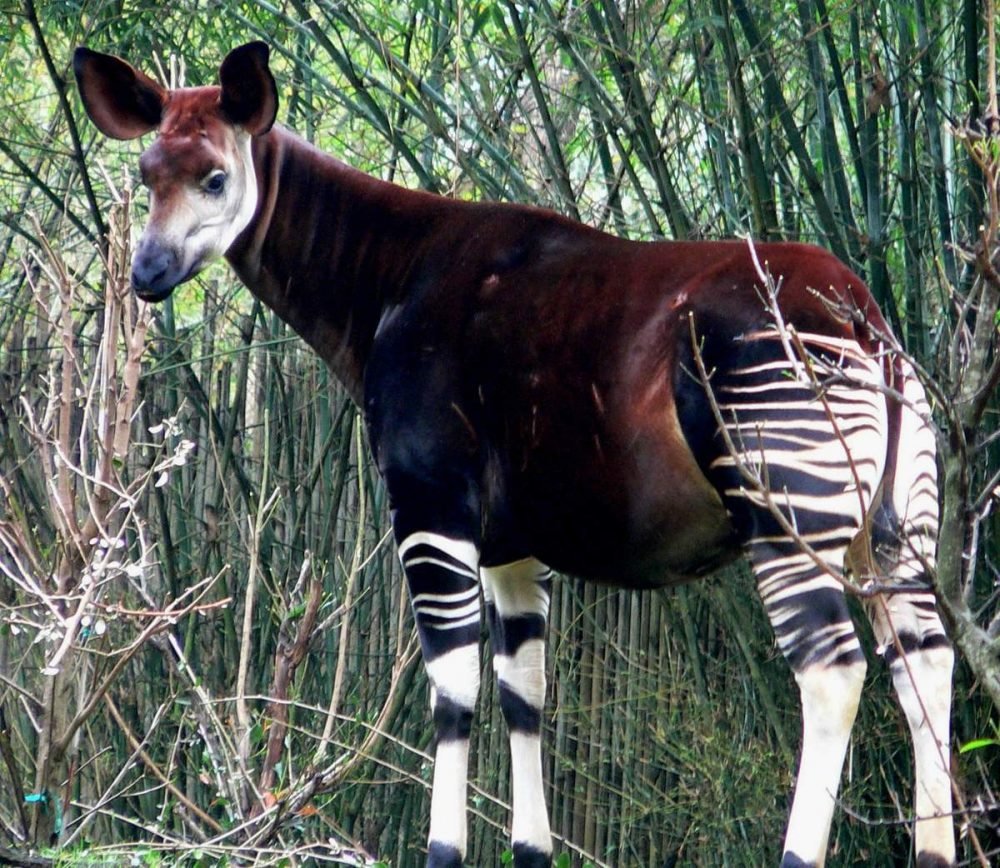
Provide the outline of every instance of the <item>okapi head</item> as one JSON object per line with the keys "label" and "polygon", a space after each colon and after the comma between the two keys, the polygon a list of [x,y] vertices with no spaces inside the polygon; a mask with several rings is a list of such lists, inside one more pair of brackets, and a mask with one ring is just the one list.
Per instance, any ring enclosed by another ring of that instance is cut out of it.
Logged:
{"label": "okapi head", "polygon": [[276,84],[268,68],[269,49],[263,42],[251,42],[232,51],[220,64],[219,85],[170,91],[121,59],[80,47],[74,54],[74,69],[86,111],[99,129],[109,137],[126,140],[157,130],[160,134],[139,160],[142,181],[150,193],[150,216],[133,258],[132,283],[138,296],[147,301],[162,301],[172,290],[224,254],[252,219],[257,207],[258,187],[251,154],[251,138],[269,131],[275,119],[278,102]]}

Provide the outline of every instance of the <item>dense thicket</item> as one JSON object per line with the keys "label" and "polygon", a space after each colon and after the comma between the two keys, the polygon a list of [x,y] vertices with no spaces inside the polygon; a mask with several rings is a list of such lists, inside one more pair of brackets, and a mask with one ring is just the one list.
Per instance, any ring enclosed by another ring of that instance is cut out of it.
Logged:
{"label": "dense thicket", "polygon": [[[130,190],[142,144],[106,142],[82,115],[68,63],[77,43],[120,54],[165,79],[208,84],[226,50],[253,37],[268,40],[282,96],[281,121],[341,158],[381,177],[451,195],[539,203],[630,238],[733,236],[811,240],[833,250],[865,276],[907,347],[937,377],[960,363],[976,310],[961,307],[977,281],[973,252],[985,214],[981,172],[951,129],[983,113],[984,23],[976,0],[651,0],[507,3],[262,0],[242,3],[56,0],[0,9],[0,731],[0,847],[54,842],[113,861],[142,848],[175,862],[220,859],[250,841],[264,861],[292,851],[332,861],[345,846],[404,867],[421,862],[429,779],[426,690],[377,481],[354,407],[304,345],[217,266],[158,309],[139,307],[126,290]],[[798,736],[795,690],[746,573],[734,569],[703,583],[657,594],[625,594],[563,580],[555,587],[546,721],[547,780],[558,854],[592,865],[758,865],[777,862]],[[912,771],[905,726],[874,653],[833,837],[836,864],[906,864]],[[984,740],[955,759],[956,778],[983,848],[1000,847],[989,813],[1000,757],[993,709],[960,663],[954,725],[957,745]],[[494,695],[485,689],[475,733],[470,865],[500,864],[509,796],[505,736]],[[966,602],[985,629],[997,610],[997,526],[988,516],[995,478],[995,404],[986,402],[983,433],[969,432],[969,477],[982,488]],[[262,806],[290,799],[280,822],[253,823]]]}

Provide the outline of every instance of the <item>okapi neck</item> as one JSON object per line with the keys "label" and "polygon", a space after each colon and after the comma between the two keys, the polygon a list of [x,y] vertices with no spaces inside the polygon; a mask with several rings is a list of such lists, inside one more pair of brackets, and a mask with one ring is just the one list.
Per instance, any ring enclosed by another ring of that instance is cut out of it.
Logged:
{"label": "okapi neck", "polygon": [[258,206],[252,221],[227,252],[227,259],[252,293],[293,327],[333,370],[356,402],[360,403],[364,369],[380,317],[387,306],[398,300],[444,200],[418,191],[410,191],[370,177],[325,154],[277,125],[268,134],[253,139],[253,157],[258,186]]}

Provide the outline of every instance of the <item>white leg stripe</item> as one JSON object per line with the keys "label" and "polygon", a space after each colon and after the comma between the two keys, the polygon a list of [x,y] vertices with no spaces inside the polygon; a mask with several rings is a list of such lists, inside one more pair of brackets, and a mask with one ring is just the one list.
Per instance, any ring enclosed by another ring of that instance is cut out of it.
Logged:
{"label": "white leg stripe", "polygon": [[459,575],[463,575],[474,579],[478,577],[475,571],[471,569],[460,567],[454,564],[435,558],[428,556],[423,557],[418,557],[403,561],[406,567],[410,567],[422,564],[431,564],[446,569]]}
{"label": "white leg stripe", "polygon": [[546,686],[545,677],[545,641],[538,639],[525,641],[513,656],[498,654],[494,656],[493,666],[498,681],[502,682],[534,708],[540,709],[544,708]]}
{"label": "white leg stripe", "polygon": [[432,685],[439,695],[443,695],[465,708],[474,708],[478,694],[480,678],[479,646],[473,643],[447,652],[426,663],[425,667]]}
{"label": "white leg stripe", "polygon": [[479,617],[480,604],[478,598],[462,606],[451,608],[436,607],[420,605],[414,600],[414,607],[422,615],[436,617],[449,620],[447,624],[437,624],[427,625],[442,629],[453,628],[461,621],[468,623],[470,617],[474,619]]}
{"label": "white leg stripe", "polygon": [[466,801],[467,797],[467,774],[469,747],[468,740],[439,742],[435,756],[432,792],[429,840],[455,846],[464,857],[467,841]]}
{"label": "white leg stripe", "polygon": [[549,609],[549,596],[538,580],[545,578],[549,572],[547,568],[535,559],[528,558],[498,567],[483,568],[482,575],[484,589],[489,599],[495,602],[497,613],[500,617],[511,617],[523,614],[538,614],[547,620]]}
{"label": "white leg stripe", "polygon": [[858,663],[851,666],[812,667],[795,675],[801,692],[803,729],[801,761],[796,779],[796,788],[785,841],[785,851],[794,853],[807,864],[823,864],[826,854],[828,838],[845,755],[864,680],[865,663]]}
{"label": "white leg stripe", "polygon": [[906,655],[908,670],[901,659],[894,662],[892,672],[897,694],[908,721],[913,743],[915,762],[915,800],[917,853],[928,852],[943,856],[950,863],[955,861],[955,852],[950,771],[950,734],[951,680],[954,654],[950,648],[934,648]]}
{"label": "white leg stripe", "polygon": [[424,544],[435,548],[467,566],[474,574],[478,574],[478,549],[474,544],[466,540],[455,539],[431,532],[420,531],[410,535],[399,544],[398,549],[400,560],[405,562],[405,555],[414,546]]}
{"label": "white leg stripe", "polygon": [[543,852],[551,852],[552,842],[542,778],[540,738],[536,735],[530,735],[514,732],[510,737],[513,798],[512,841],[530,845]]}
{"label": "white leg stripe", "polygon": [[458,604],[464,601],[478,596],[479,591],[478,587],[472,587],[465,591],[452,594],[444,594],[422,593],[415,596],[412,601],[414,606],[420,605],[425,602],[451,604]]}
{"label": "white leg stripe", "polygon": [[480,614],[478,611],[458,620],[451,620],[441,623],[426,623],[422,626],[426,629],[440,631],[455,630],[464,627],[469,626],[478,622],[480,618]]}

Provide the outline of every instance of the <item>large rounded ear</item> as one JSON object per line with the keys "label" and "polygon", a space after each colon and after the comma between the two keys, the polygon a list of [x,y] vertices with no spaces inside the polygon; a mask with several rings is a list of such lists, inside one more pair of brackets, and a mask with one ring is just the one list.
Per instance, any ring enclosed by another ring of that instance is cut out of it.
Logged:
{"label": "large rounded ear", "polygon": [[276,84],[268,66],[269,48],[264,42],[254,41],[232,50],[224,59],[219,70],[219,78],[222,89],[222,110],[231,122],[242,127],[253,136],[268,132],[274,122],[277,113],[278,101]]}
{"label": "large rounded ear", "polygon": [[116,139],[132,139],[151,131],[159,125],[168,92],[150,78],[119,58],[80,47],[74,52],[73,65],[84,107],[94,124],[106,135]]}

